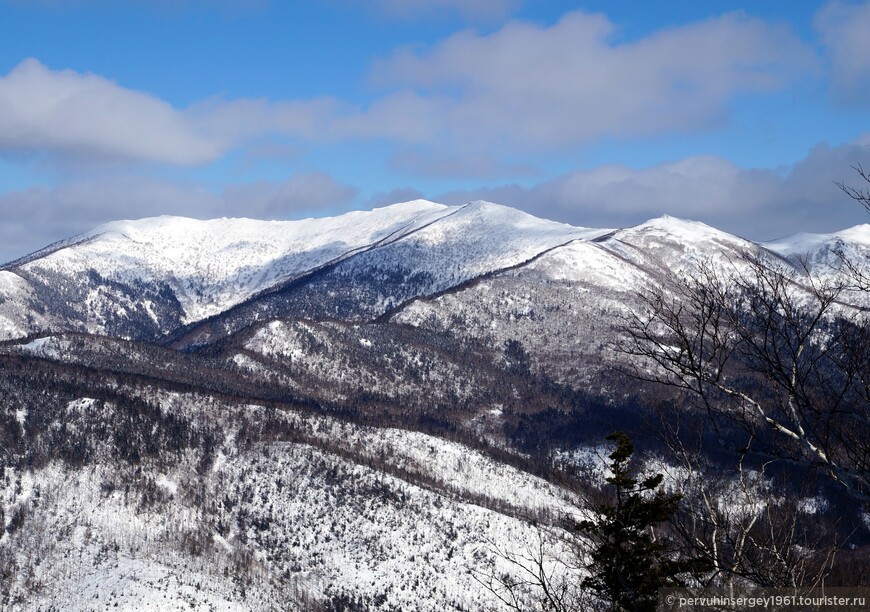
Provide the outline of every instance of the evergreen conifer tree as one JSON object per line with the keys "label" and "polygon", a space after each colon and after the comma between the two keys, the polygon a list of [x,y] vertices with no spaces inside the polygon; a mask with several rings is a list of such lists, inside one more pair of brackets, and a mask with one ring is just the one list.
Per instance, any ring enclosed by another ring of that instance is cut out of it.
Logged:
{"label": "evergreen conifer tree", "polygon": [[613,610],[631,612],[655,611],[657,603],[657,589],[681,584],[679,576],[707,570],[706,562],[696,558],[680,558],[662,533],[656,533],[655,527],[671,519],[678,507],[681,495],[665,493],[660,489],[663,477],[658,474],[638,480],[631,460],[635,446],[624,432],[616,432],[605,438],[616,443],[616,449],[610,454],[612,475],[605,480],[615,489],[612,501],[597,508],[598,518],[579,522],[576,528],[592,541],[594,548],[591,554],[591,575],[584,579],[582,585],[610,603]]}

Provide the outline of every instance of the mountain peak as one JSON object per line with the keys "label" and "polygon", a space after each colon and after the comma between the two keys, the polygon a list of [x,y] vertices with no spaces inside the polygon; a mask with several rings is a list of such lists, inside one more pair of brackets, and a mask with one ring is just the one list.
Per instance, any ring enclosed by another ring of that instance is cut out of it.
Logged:
{"label": "mountain peak", "polygon": [[870,245],[870,223],[863,224],[860,224],[835,233],[834,235],[844,240],[861,244]]}
{"label": "mountain peak", "polygon": [[451,209],[443,205],[421,199],[366,211],[356,211],[333,217],[279,221],[265,221],[241,218],[200,220],[169,215],[107,223],[69,240],[57,244],[9,265],[37,275],[61,275],[71,278],[86,278],[93,273],[112,282],[139,285],[162,283],[173,291],[180,305],[183,322],[195,321],[219,313],[265,289],[389,240],[394,240],[437,219]]}
{"label": "mountain peak", "polygon": [[[164,333],[220,314],[309,278],[327,279],[365,301],[325,299],[323,309],[352,310],[355,316],[381,316],[386,309],[419,295],[433,295],[472,279],[523,266],[565,246],[556,256],[570,273],[590,278],[586,264],[570,259],[575,256],[604,262],[607,278],[627,278],[616,261],[601,257],[601,248],[642,269],[683,269],[701,258],[720,252],[731,254],[759,248],[754,244],[698,222],[665,215],[636,226],[617,230],[583,228],[538,217],[515,208],[481,200],[453,206],[420,199],[329,217],[268,222],[243,218],[202,220],[170,215],[108,223],[8,264],[4,269],[15,275],[0,280],[0,304],[6,298],[10,320],[8,335],[24,335],[47,328],[42,322],[30,323],[25,315],[38,307],[14,306],[13,293],[25,304],[34,304],[48,295],[53,303],[70,304],[70,310],[55,327],[104,331],[138,326],[149,333]],[[782,248],[814,242],[827,253],[832,240],[846,243],[863,252],[870,243],[870,225],[861,225],[832,235],[805,235],[783,243]],[[313,302],[307,296],[298,302],[308,309]],[[164,311],[148,310],[161,303]]]}
{"label": "mountain peak", "polygon": [[446,209],[449,206],[422,198],[403,202],[399,202],[374,208],[370,211],[353,211],[363,213],[367,212],[382,211],[392,211],[408,213],[416,211],[419,212],[427,212]]}
{"label": "mountain peak", "polygon": [[844,242],[859,245],[870,246],[870,224],[861,224],[837,232],[829,233],[815,233],[801,232],[784,237],[777,240],[761,243],[766,248],[783,256],[794,255],[801,255],[822,249],[826,246]]}
{"label": "mountain peak", "polygon": [[682,242],[692,243],[712,240],[745,241],[741,238],[715,228],[702,222],[679,218],[666,214],[633,227],[625,228],[616,232],[616,236],[631,236],[636,235],[670,237]]}
{"label": "mountain peak", "polygon": [[666,214],[664,214],[658,217],[650,219],[636,227],[651,227],[666,229],[685,229],[687,228],[720,231],[702,222],[682,218]]}

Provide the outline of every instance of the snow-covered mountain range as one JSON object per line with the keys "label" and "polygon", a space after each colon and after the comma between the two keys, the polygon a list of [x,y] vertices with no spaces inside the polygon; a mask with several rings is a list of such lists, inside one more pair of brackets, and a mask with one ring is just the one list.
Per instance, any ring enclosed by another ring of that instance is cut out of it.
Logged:
{"label": "snow-covered mountain range", "polygon": [[539,219],[514,209],[480,201],[452,207],[421,200],[328,218],[268,222],[245,219],[192,220],[173,216],[109,223],[5,265],[0,273],[0,338],[11,339],[59,331],[76,331],[157,341],[246,305],[247,324],[270,315],[362,321],[372,320],[416,300],[453,291],[479,279],[536,271],[556,281],[580,283],[591,292],[636,289],[659,272],[680,273],[702,260],[734,263],[743,252],[769,252],[794,263],[800,255],[827,274],[835,274],[841,265],[836,254],[845,252],[864,262],[870,249],[870,226],[864,225],[829,235],[800,235],[774,242],[756,244],[701,224],[665,216],[632,228],[616,230],[580,228]]}
{"label": "snow-covered mountain range", "polygon": [[[612,348],[624,316],[639,309],[643,291],[692,274],[699,264],[739,273],[749,255],[832,282],[847,278],[847,264],[870,274],[870,224],[827,235],[804,234],[762,244],[697,223],[664,216],[627,229],[590,229],[545,220],[486,201],[451,207],[420,200],[331,218],[265,222],[245,219],[196,220],[168,217],[109,223],[5,265],[0,276],[0,528],[0,608],[89,610],[109,606],[132,610],[240,609],[381,610],[496,610],[496,602],[478,578],[483,574],[515,571],[492,551],[535,545],[531,522],[577,511],[571,492],[547,480],[544,459],[554,450],[593,452],[602,435],[637,418],[625,398],[639,391],[616,372],[621,358]],[[868,312],[867,293],[844,291],[841,306],[851,314]]]}
{"label": "snow-covered mountain range", "polygon": [[[333,347],[338,335],[351,344],[337,352],[352,356],[372,338],[352,338],[360,328],[334,333],[348,324],[370,326],[373,335],[393,334],[397,325],[416,338],[429,334],[467,338],[498,351],[510,340],[519,342],[533,367],[546,369],[555,380],[573,385],[597,379],[612,339],[609,329],[636,306],[638,293],[671,277],[689,276],[699,264],[739,270],[747,253],[790,267],[810,267],[817,276],[833,281],[843,274],[844,262],[870,267],[870,224],[827,235],[800,235],[768,243],[754,243],[699,223],[665,216],[634,227],[615,230],[582,228],[540,219],[511,208],[481,201],[453,207],[421,200],[336,217],[277,222],[230,219],[206,221],[167,217],[110,223],[6,265],[0,273],[0,339],[11,341],[71,332],[101,335],[185,349],[222,346],[238,367],[270,369],[293,356],[299,367],[313,358],[300,344],[300,325],[307,337],[330,336],[319,345]],[[852,295],[856,305],[868,307],[866,292]],[[370,362],[350,369],[365,372]]]}

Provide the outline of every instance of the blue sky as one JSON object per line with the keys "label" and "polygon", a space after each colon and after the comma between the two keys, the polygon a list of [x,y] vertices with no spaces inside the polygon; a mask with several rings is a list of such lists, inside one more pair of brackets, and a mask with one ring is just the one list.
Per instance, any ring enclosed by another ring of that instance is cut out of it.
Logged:
{"label": "blue sky", "polygon": [[853,165],[870,161],[870,2],[587,2],[487,0],[0,0],[0,259],[8,260],[106,221],[168,213],[195,217],[242,216],[279,219],[326,215],[421,197],[452,204],[483,198],[577,225],[611,227],[634,224],[665,213],[698,220],[753,239],[771,239],[799,231],[827,232],[868,221],[865,211],[841,195],[833,181],[854,181]]}

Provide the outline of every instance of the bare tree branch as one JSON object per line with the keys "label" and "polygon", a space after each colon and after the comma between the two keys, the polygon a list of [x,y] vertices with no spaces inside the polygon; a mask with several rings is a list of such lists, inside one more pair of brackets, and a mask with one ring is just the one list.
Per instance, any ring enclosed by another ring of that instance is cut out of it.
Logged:
{"label": "bare tree branch", "polygon": [[818,468],[845,487],[854,498],[864,503],[870,502],[870,334],[856,310],[839,300],[845,287],[817,278],[805,263],[795,269],[748,256],[724,273],[709,263],[701,263],[693,277],[674,280],[643,295],[644,311],[628,317],[620,350],[632,358],[632,376],[679,389],[697,399],[708,412],[726,416],[748,432],[768,432],[773,438],[765,450],[775,456]]}

